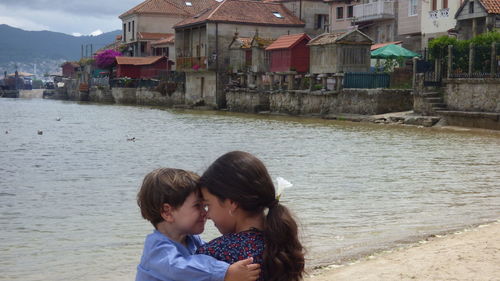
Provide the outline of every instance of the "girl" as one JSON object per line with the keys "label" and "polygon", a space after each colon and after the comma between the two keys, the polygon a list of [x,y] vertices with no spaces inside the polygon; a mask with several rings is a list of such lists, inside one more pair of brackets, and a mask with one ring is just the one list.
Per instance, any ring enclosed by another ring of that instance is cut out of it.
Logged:
{"label": "girl", "polygon": [[279,202],[272,181],[264,164],[254,156],[248,153],[239,151],[234,151],[226,154],[217,159],[206,171],[200,179],[201,190],[208,209],[207,218],[212,219],[215,225],[223,235],[200,247],[196,253],[209,255],[231,264],[248,257],[253,257],[255,262],[261,264],[261,276],[259,280],[272,281],[301,281],[304,270],[304,257],[303,248],[298,238],[298,229],[297,224],[286,207]]}

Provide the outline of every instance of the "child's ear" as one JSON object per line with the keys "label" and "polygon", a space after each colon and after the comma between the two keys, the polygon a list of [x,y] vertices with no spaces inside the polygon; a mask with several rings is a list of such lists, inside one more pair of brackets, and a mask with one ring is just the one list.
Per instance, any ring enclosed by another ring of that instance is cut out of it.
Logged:
{"label": "child's ear", "polygon": [[162,217],[164,221],[169,222],[174,222],[174,219],[172,213],[174,209],[172,206],[166,203],[164,203],[161,212],[161,217]]}
{"label": "child's ear", "polygon": [[237,210],[239,206],[238,203],[230,199],[227,199],[229,203],[230,210],[233,212]]}

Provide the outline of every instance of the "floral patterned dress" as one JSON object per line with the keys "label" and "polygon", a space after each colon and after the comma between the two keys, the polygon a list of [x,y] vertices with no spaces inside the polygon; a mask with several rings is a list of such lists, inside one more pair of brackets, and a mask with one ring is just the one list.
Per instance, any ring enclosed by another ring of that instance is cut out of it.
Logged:
{"label": "floral patterned dress", "polygon": [[[259,263],[262,270],[263,255],[265,245],[264,236],[262,232],[256,229],[251,229],[251,230],[235,233],[226,234],[211,241],[201,246],[197,250],[196,254],[203,254],[211,256],[217,259],[231,264],[249,257],[253,257],[255,263]],[[263,272],[261,271],[260,277],[257,281],[263,281]]]}

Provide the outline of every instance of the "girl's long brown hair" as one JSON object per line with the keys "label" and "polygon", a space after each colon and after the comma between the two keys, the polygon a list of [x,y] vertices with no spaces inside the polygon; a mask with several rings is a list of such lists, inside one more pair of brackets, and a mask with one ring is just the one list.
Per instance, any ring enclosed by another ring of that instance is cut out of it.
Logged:
{"label": "girl's long brown hair", "polygon": [[266,219],[264,233],[266,245],[263,257],[263,272],[265,281],[300,281],[304,272],[304,251],[298,237],[298,226],[287,207],[275,200],[276,195],[274,186],[267,170],[263,163],[257,158],[249,153],[238,151],[234,151],[225,154],[217,159],[205,172],[200,179],[200,185],[221,200],[230,199],[238,203],[239,207],[248,212],[255,214],[260,214],[267,208],[269,209]]}

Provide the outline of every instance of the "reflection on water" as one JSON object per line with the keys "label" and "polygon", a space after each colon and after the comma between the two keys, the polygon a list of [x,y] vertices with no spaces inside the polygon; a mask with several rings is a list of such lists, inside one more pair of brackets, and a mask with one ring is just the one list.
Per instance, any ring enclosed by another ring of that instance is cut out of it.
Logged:
{"label": "reflection on water", "polygon": [[[302,224],[304,240],[308,249],[308,266],[326,263],[393,245],[425,235],[499,218],[500,192],[500,136],[495,133],[471,133],[282,117],[257,116],[216,112],[177,111],[135,107],[81,104],[46,100],[0,99],[0,264],[1,280],[132,280],[141,254],[143,238],[152,228],[140,216],[135,200],[136,193],[144,175],[152,169],[162,166],[190,169],[201,173],[217,157],[230,150],[244,150],[255,154],[264,161],[273,177],[282,176],[295,184],[283,197],[284,202],[294,211]],[[208,239],[218,236],[210,221],[203,238]],[[38,135],[36,130],[43,130],[43,135]],[[126,141],[135,136],[136,142]]]}

